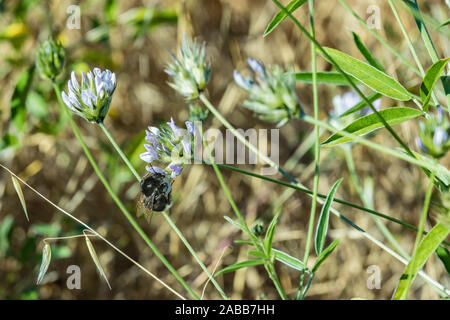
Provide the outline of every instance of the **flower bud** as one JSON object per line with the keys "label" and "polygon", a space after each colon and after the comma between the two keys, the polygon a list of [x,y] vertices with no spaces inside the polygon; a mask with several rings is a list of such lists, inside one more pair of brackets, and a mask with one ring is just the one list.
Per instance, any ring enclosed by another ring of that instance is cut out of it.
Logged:
{"label": "flower bud", "polygon": [[287,74],[278,66],[271,67],[267,72],[263,64],[253,59],[248,59],[248,64],[255,74],[255,78],[244,78],[238,71],[234,70],[234,79],[237,85],[244,89],[249,95],[249,99],[244,102],[244,106],[256,113],[260,119],[271,122],[278,122],[278,126],[282,126],[290,119],[303,116],[303,111],[295,91],[295,79],[292,73]]}
{"label": "flower bud", "polygon": [[210,79],[211,71],[211,65],[206,61],[205,44],[199,46],[197,43],[190,40],[184,35],[181,47],[181,57],[179,60],[175,55],[171,54],[174,63],[169,63],[165,70],[167,74],[173,78],[173,82],[169,83],[170,86],[181,94],[188,100],[193,100],[198,98],[200,94],[206,87]]}
{"label": "flower bud", "polygon": [[64,66],[65,60],[65,51],[62,45],[50,39],[44,42],[37,50],[36,65],[41,76],[48,79],[53,80],[62,72]]}
{"label": "flower bud", "polygon": [[450,122],[443,112],[441,107],[438,107],[436,115],[429,115],[424,121],[419,124],[419,137],[416,138],[416,143],[419,148],[422,152],[426,153],[436,158],[441,158],[447,153],[450,148]]}

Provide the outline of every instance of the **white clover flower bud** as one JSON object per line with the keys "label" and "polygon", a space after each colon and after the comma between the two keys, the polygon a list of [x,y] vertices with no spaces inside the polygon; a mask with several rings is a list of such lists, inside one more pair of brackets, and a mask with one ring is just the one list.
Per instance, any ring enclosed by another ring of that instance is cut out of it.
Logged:
{"label": "white clover flower bud", "polygon": [[295,91],[295,80],[293,74],[285,74],[283,70],[278,66],[273,66],[267,72],[263,64],[253,59],[248,59],[248,63],[255,75],[254,79],[248,78],[244,78],[238,71],[234,70],[234,79],[237,85],[244,89],[249,95],[249,99],[244,102],[245,107],[255,112],[260,119],[271,122],[278,122],[278,126],[282,126],[291,118],[303,116],[303,111]]}
{"label": "white clover flower bud", "polygon": [[108,70],[102,72],[99,68],[94,68],[92,72],[88,72],[87,75],[82,72],[81,85],[79,84],[73,71],[71,74],[71,80],[68,81],[68,92],[62,92],[62,98],[64,102],[71,111],[91,122],[102,123],[108,112],[114,91],[116,87],[116,74]]}
{"label": "white clover flower bud", "polygon": [[174,54],[170,54],[173,60],[173,63],[169,63],[165,70],[167,74],[173,78],[173,82],[169,83],[170,86],[184,96],[188,100],[192,100],[197,99],[202,91],[204,91],[210,79],[211,71],[211,65],[206,61],[205,44],[198,46],[197,43],[190,40],[184,35],[180,51],[181,51],[181,59],[178,59]]}

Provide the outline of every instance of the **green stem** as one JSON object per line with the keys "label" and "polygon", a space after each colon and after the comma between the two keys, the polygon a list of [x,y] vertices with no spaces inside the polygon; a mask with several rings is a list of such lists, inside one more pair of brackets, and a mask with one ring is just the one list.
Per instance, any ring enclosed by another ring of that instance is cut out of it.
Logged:
{"label": "green stem", "polygon": [[[432,183],[434,177],[432,175],[432,179],[429,183],[425,197],[424,205],[419,223],[418,230],[418,232],[416,236],[414,247],[412,258],[412,266],[415,271],[415,267],[417,251],[421,238],[422,232],[424,229],[425,224],[428,212],[430,201],[433,189],[434,184]],[[409,273],[408,277],[408,281],[406,287],[406,292],[405,296],[407,297],[412,283],[413,275]]]}
{"label": "green stem", "polygon": [[[162,212],[164,217],[175,232],[189,251],[191,253],[202,269],[207,275],[220,294],[224,299],[228,299],[228,297],[220,286],[215,280],[198,256],[195,251],[181,232],[166,212]],[[106,127],[103,122],[99,123],[99,124],[102,129],[115,149],[139,182],[141,181],[141,178],[131,163],[116,142]]]}
{"label": "green stem", "polygon": [[172,220],[167,213],[163,211],[162,213],[164,217],[172,228],[176,233],[192,255],[213,284],[216,288],[222,297],[223,299],[228,300],[227,296],[223,290],[211,274],[203,263],[198,256],[195,251]]}
{"label": "green stem", "polygon": [[97,175],[107,190],[113,200],[130,223],[146,243],[160,260],[191,295],[194,299],[199,299],[199,297],[190,287],[160,252],[150,239],[147,236],[134,219],[114,192],[106,179],[100,170],[95,160],[90,152],[75,123],[69,111],[61,98],[61,92],[57,84],[53,82],[53,87],[58,99],[59,105],[68,116],[69,122],[85,154]]}
{"label": "green stem", "polygon": [[[315,139],[314,148],[314,159],[315,169],[313,185],[313,193],[310,214],[307,236],[303,261],[306,267],[308,262],[314,230],[315,216],[316,210],[319,179],[320,146],[320,139],[319,126],[314,124]],[[313,97],[314,119],[318,120],[319,118],[318,96],[317,87],[317,76],[316,53],[315,44],[311,41],[311,60],[313,92]],[[308,1],[311,34],[315,38],[314,17],[314,0],[308,0]],[[303,270],[302,275],[299,282],[296,299],[298,300],[302,297],[301,293],[302,289],[305,270]]]}
{"label": "green stem", "polygon": [[205,140],[202,130],[200,126],[200,135],[202,138],[203,145],[204,145],[211,163],[221,186],[232,208],[245,231],[251,240],[255,248],[256,248],[260,251],[263,251],[266,256],[265,262],[265,268],[270,277],[274,284],[280,296],[283,300],[287,300],[287,296],[281,285],[270,257],[268,257],[266,251],[265,253],[264,246],[259,245],[258,239],[249,228],[244,218],[233,199],[230,191],[226,184],[220,171],[210,150],[208,145]]}
{"label": "green stem", "polygon": [[[348,150],[344,150],[345,157],[348,169],[349,169],[351,177],[356,188],[359,196],[365,207],[372,207],[372,204],[368,202],[364,194],[364,192],[356,170],[351,150],[351,147],[348,147]],[[371,216],[377,226],[381,232],[385,237],[391,244],[404,258],[408,258],[407,254],[394,237],[389,230],[382,222],[379,218],[375,216]]]}
{"label": "green stem", "polygon": [[104,122],[100,122],[99,125],[100,126],[112,145],[133,174],[139,182],[140,180],[141,182],[141,178],[140,176],[135,169],[121,149],[116,142],[105,125]]}

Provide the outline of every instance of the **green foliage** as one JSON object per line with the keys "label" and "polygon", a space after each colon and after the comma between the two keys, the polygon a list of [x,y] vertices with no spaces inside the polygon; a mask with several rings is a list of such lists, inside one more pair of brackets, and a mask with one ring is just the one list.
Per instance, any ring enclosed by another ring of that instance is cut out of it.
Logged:
{"label": "green foliage", "polygon": [[19,131],[23,131],[25,126],[26,120],[26,100],[32,84],[35,67],[34,65],[25,70],[20,76],[18,80],[12,97],[11,104],[11,121],[16,127]]}
{"label": "green foliage", "polygon": [[[269,23],[263,35],[263,37],[267,36],[270,33],[287,17],[287,15],[284,11],[280,10]],[[291,13],[292,13],[301,6],[307,2],[307,0],[292,0],[286,7],[287,10]]]}
{"label": "green foliage", "polygon": [[348,55],[338,50],[330,48],[324,48],[325,50],[344,72],[354,77],[375,91],[393,99],[403,101],[411,100],[411,95],[403,86],[390,76],[374,67]]}
{"label": "green foliage", "polygon": [[[383,127],[383,125],[377,114],[372,113],[356,120],[342,130],[349,133],[360,136],[372,132],[377,129]],[[391,108],[380,111],[379,113],[389,125],[395,125],[423,115],[421,111],[416,109],[404,107],[394,107],[396,108]],[[322,144],[325,146],[334,146],[346,142],[351,141],[351,137],[345,137],[338,133],[335,133],[324,142]]]}
{"label": "green foliage", "polygon": [[317,226],[316,234],[315,239],[315,249],[318,256],[322,253],[325,242],[328,229],[328,224],[330,212],[330,209],[334,199],[334,196],[337,190],[343,179],[342,178],[335,182],[335,183],[332,187],[328,195],[322,208]]}
{"label": "green foliage", "polygon": [[428,105],[432,94],[433,88],[439,78],[444,70],[450,59],[450,58],[446,58],[437,61],[428,69],[426,73],[423,81],[420,87],[420,94],[422,101],[423,110],[426,112],[428,111]]}
{"label": "green foliage", "polygon": [[410,260],[398,284],[393,297],[394,300],[403,300],[408,298],[409,290],[409,278],[411,278],[411,283],[415,278],[420,269],[422,268],[429,258],[447,236],[450,232],[450,228],[442,223],[437,223],[424,238],[420,244],[414,256]]}

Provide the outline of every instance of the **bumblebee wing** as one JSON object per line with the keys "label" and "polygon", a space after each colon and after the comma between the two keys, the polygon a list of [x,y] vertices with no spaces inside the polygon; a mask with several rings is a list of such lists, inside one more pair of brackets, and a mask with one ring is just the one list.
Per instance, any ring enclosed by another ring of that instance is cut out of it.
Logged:
{"label": "bumblebee wing", "polygon": [[151,210],[150,210],[144,205],[144,201],[145,197],[142,193],[140,193],[137,198],[136,205],[136,214],[138,218],[144,215],[144,216],[149,224],[150,224],[152,216],[153,215]]}

